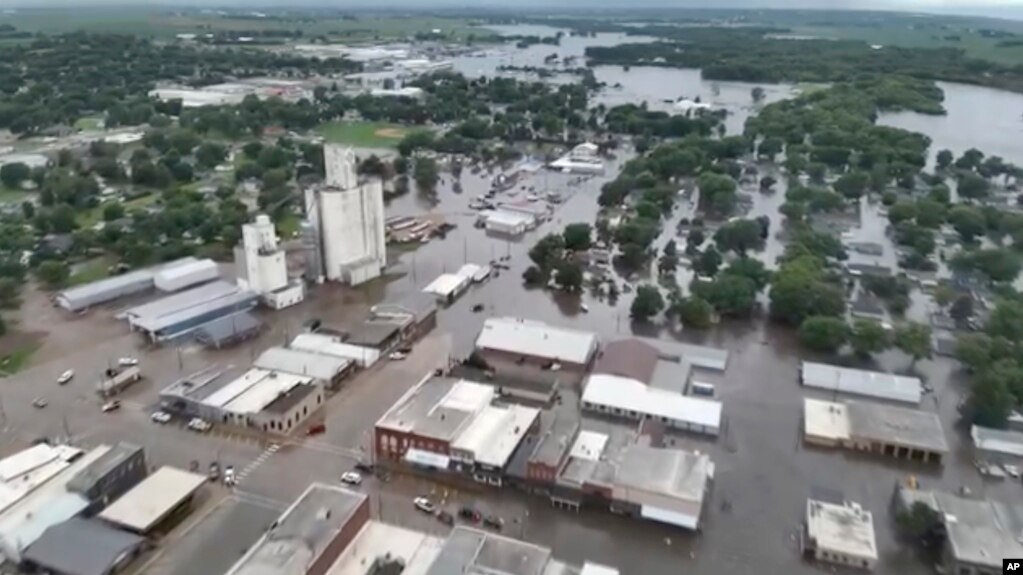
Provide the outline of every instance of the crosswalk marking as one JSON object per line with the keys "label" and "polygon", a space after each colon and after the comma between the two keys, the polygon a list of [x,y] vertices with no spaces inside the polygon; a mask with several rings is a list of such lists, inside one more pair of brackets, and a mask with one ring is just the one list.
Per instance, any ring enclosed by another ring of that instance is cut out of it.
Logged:
{"label": "crosswalk marking", "polygon": [[251,462],[241,471],[236,476],[236,483],[240,482],[273,455],[280,447],[276,444],[270,444],[257,458]]}

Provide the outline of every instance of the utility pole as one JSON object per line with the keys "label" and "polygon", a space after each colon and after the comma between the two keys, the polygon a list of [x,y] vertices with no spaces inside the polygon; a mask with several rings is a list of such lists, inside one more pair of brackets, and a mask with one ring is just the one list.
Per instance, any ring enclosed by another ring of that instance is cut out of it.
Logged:
{"label": "utility pole", "polygon": [[62,425],[66,440],[69,445],[72,444],[72,435],[67,421],[66,414],[62,415]]}

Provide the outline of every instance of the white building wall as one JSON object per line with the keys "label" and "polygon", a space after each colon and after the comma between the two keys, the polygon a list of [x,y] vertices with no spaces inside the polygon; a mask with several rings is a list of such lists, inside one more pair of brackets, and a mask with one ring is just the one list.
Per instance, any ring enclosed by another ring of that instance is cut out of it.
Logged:
{"label": "white building wall", "polygon": [[300,303],[304,300],[304,284],[297,282],[286,288],[265,294],[265,301],[270,308],[278,310]]}
{"label": "white building wall", "polygon": [[350,189],[358,186],[357,167],[357,159],[353,151],[349,148],[330,144],[324,145],[325,181],[326,185],[343,189]]}
{"label": "white building wall", "polygon": [[288,285],[287,269],[284,251],[279,249],[274,225],[268,216],[261,214],[256,217],[255,222],[243,225],[241,250],[236,250],[236,256],[239,272],[239,284],[258,293],[265,294],[282,288]]}
{"label": "white building wall", "polygon": [[368,260],[375,262],[377,269],[386,266],[386,234],[384,218],[382,182],[371,181],[351,190],[329,189],[321,190],[319,197],[321,232],[323,247],[325,276],[330,280],[347,281],[346,270],[349,265]]}

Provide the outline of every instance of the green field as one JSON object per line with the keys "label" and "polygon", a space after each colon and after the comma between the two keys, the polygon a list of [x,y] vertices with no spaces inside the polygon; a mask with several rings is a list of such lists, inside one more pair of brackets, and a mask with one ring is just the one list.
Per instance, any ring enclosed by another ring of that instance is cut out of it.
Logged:
{"label": "green field", "polygon": [[99,117],[84,117],[79,119],[74,123],[74,128],[80,130],[98,130],[103,122],[103,118]]}
{"label": "green field", "polygon": [[915,27],[901,23],[868,27],[802,27],[794,29],[794,33],[825,38],[860,40],[872,44],[917,48],[954,48],[964,50],[968,56],[1013,65],[1023,62],[1023,46],[999,47],[998,43],[1004,39],[989,38],[981,35],[975,30],[968,28],[955,28],[940,30],[933,27],[927,28]]}
{"label": "green field", "polygon": [[32,356],[39,347],[39,343],[27,343],[15,349],[9,354],[0,357],[0,376],[6,376],[15,374],[26,367]]}
{"label": "green field", "polygon": [[372,148],[390,148],[396,146],[408,132],[409,128],[393,124],[369,122],[331,122],[319,126],[317,130],[326,140],[332,143],[346,144],[357,147]]}
{"label": "green field", "polygon": [[70,277],[67,282],[68,287],[84,284],[103,279],[109,276],[109,270],[111,263],[111,259],[107,257],[99,257],[79,265],[76,270]]}
{"label": "green field", "polygon": [[30,193],[25,191],[12,189],[6,187],[0,184],[0,204],[9,203],[19,203],[27,199]]}

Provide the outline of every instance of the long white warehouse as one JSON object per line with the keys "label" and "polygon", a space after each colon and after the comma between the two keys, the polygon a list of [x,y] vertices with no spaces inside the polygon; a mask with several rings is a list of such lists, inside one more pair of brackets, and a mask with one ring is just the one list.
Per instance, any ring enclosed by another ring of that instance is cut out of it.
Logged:
{"label": "long white warehouse", "polygon": [[834,392],[863,396],[918,405],[921,401],[922,383],[919,378],[847,368],[826,364],[810,362],[802,362],[801,377],[804,386]]}
{"label": "long white warehouse", "polygon": [[712,435],[719,435],[722,409],[722,404],[716,401],[691,397],[649,386],[635,379],[605,374],[593,374],[587,381],[582,398],[582,406],[585,410],[624,418],[641,420],[648,419],[661,422],[668,427]]}

